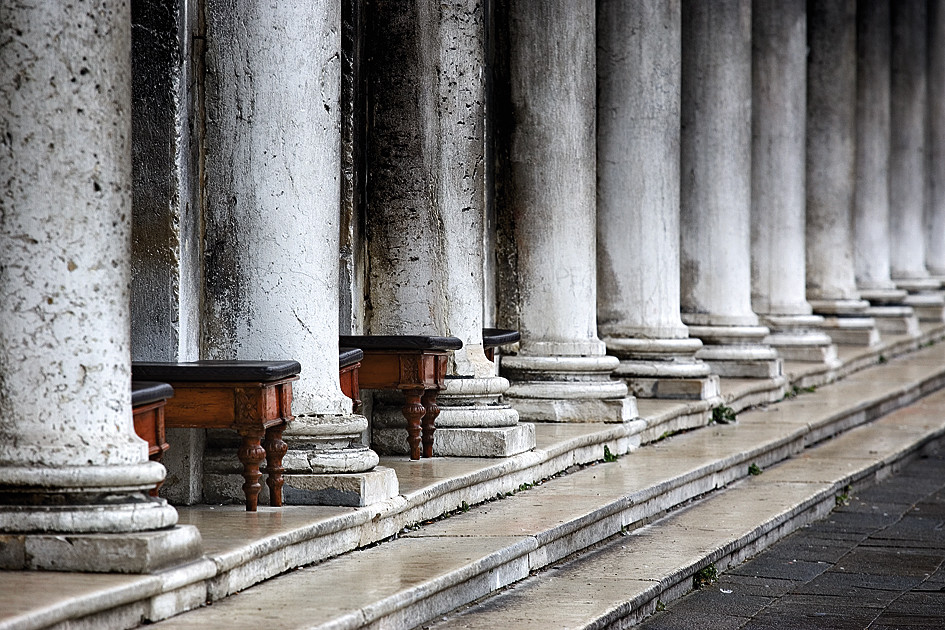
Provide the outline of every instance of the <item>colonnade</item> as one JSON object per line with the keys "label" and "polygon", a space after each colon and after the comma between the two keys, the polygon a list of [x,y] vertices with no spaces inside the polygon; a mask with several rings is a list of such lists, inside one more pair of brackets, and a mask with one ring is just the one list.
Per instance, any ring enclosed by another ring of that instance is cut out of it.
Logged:
{"label": "colonnade", "polygon": [[[404,430],[396,395],[368,395],[363,414],[340,391],[337,360],[338,333],[455,335],[465,344],[451,359],[434,448],[437,456],[510,457],[535,447],[535,422],[629,422],[637,417],[637,397],[718,401],[720,377],[780,380],[784,360],[836,366],[838,345],[875,345],[884,334],[918,335],[918,321],[943,323],[945,260],[945,14],[931,1],[798,0],[531,0],[285,3],[262,8],[247,0],[224,7],[169,1],[164,12],[108,0],[86,15],[58,2],[5,9],[0,88],[5,101],[0,263],[0,531],[38,533],[172,531],[175,509],[145,493],[165,475],[132,431],[129,384],[131,360],[292,359],[301,362],[285,459],[286,502],[365,505],[397,495],[397,476],[377,456],[405,452]],[[173,432],[164,495],[176,503],[229,500],[240,496],[229,434]],[[490,362],[483,350],[483,327],[518,329],[522,340]]]}

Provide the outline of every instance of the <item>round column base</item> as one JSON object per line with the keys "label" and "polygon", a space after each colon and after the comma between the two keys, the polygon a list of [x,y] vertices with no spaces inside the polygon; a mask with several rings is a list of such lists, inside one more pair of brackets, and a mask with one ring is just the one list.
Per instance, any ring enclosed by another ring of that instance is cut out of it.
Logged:
{"label": "round column base", "polygon": [[776,351],[763,342],[770,332],[766,326],[690,326],[690,333],[702,340],[705,345],[695,356],[708,364],[713,373],[723,377],[742,378],[774,378],[780,376],[782,372],[781,361]]}
{"label": "round column base", "polygon": [[830,337],[820,329],[824,321],[823,317],[816,315],[790,316],[778,315],[766,315],[761,317],[771,330],[771,334],[764,339],[766,343],[776,349],[781,357],[788,361],[822,363],[835,367],[838,363],[837,349]]}
{"label": "round column base", "polygon": [[889,288],[869,288],[859,289],[860,297],[865,300],[869,301],[872,305],[878,305],[883,306],[901,304],[907,295],[907,291],[893,287]]}

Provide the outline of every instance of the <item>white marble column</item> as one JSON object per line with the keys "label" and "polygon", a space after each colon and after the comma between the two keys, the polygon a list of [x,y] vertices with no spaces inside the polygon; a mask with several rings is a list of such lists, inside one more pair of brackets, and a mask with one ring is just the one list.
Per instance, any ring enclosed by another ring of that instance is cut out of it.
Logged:
{"label": "white marble column", "polygon": [[[369,265],[369,303],[364,332],[379,335],[434,335],[459,337],[465,345],[452,356],[446,388],[437,398],[440,408],[434,440],[434,455],[495,457],[512,455],[534,448],[534,426],[517,422],[520,415],[500,398],[510,385],[485,356],[482,343],[484,284],[483,272],[484,170],[484,18],[482,2],[454,0],[433,6],[424,0],[402,3],[379,3],[372,8],[366,55],[371,61],[369,85],[371,124],[367,133],[367,225]],[[378,449],[392,453],[408,453],[401,397],[377,391],[374,397],[372,436]]]}
{"label": "white marble column", "polygon": [[829,336],[822,332],[823,318],[813,314],[805,294],[805,146],[807,32],[806,25],[806,0],[755,0],[752,6],[752,147],[751,182],[752,308],[772,332],[766,339],[785,359],[837,364],[837,351]]}
{"label": "white marble column", "polygon": [[[205,275],[203,359],[295,359],[302,364],[301,379],[293,386],[293,421],[284,435],[290,449],[284,459],[286,504],[336,503],[361,505],[388,498],[398,491],[393,470],[375,467],[379,457],[359,440],[368,423],[365,417],[352,413],[352,401],[341,392],[338,374],[338,276],[340,136],[339,101],[340,79],[339,3],[283,4],[262,9],[249,0],[235,3],[209,3],[206,8]],[[204,497],[239,497],[238,477],[221,467],[235,461],[229,457],[212,457],[207,463]]]}
{"label": "white marble column", "polygon": [[781,376],[781,364],[775,349],[763,342],[770,329],[761,325],[751,306],[750,215],[751,193],[751,0],[724,0],[716,2],[682,1],[681,216],[681,299],[682,321],[689,325],[690,334],[701,338],[706,345],[698,354],[720,376],[769,378]]}
{"label": "white marble column", "polygon": [[918,334],[918,320],[912,307],[902,304],[907,292],[897,287],[890,277],[889,212],[888,170],[890,150],[890,0],[868,0],[857,3],[857,94],[856,117],[856,177],[854,207],[854,255],[856,283],[860,296],[871,303],[866,313],[873,317],[879,330],[895,334]]}
{"label": "white marble column", "polygon": [[808,60],[806,178],[807,297],[815,312],[825,316],[824,329],[837,344],[873,345],[880,340],[874,320],[867,316],[868,302],[861,299],[856,287],[853,252],[853,203],[855,172],[856,39],[855,0],[812,0],[808,5]]}
{"label": "white marble column", "polygon": [[625,380],[632,393],[638,397],[709,399],[718,395],[718,377],[710,375],[709,367],[693,355],[703,347],[701,341],[690,337],[680,318],[679,297],[679,132],[680,88],[680,0],[652,0],[630,3],[620,0],[600,0],[597,6],[597,78],[598,82],[597,185],[597,290],[598,328],[609,352],[621,360],[615,374]]}
{"label": "white marble column", "polygon": [[927,7],[928,15],[928,73],[927,77],[928,111],[928,178],[926,220],[927,236],[926,268],[936,279],[945,280],[945,10],[939,2],[929,2]]}
{"label": "white marble column", "polygon": [[597,338],[595,168],[595,8],[593,0],[550,0],[539,3],[526,0],[508,2],[508,86],[510,133],[502,150],[506,161],[500,176],[508,177],[499,202],[502,248],[500,254],[499,325],[520,330],[522,338],[518,353],[502,356],[501,371],[512,383],[507,398],[525,419],[548,421],[590,421],[623,422],[636,417],[635,399],[628,397],[626,383],[609,378],[620,361],[606,354],[605,345]]}
{"label": "white marble column", "polygon": [[[126,3],[106,2],[94,10],[53,3],[5,5],[0,23],[0,94],[5,105],[2,126],[3,209],[0,215],[0,379],[3,393],[0,402],[0,532],[29,534],[24,537],[4,537],[0,562],[2,568],[57,568],[61,570],[140,571],[146,550],[135,550],[130,538],[147,547],[144,532],[163,529],[149,537],[165,556],[200,541],[196,530],[174,528],[178,514],[162,499],[150,499],[146,493],[165,477],[162,465],[148,461],[147,444],[134,433],[131,410],[129,281],[130,277],[131,166],[130,142],[131,120],[130,14]],[[118,536],[81,537],[90,533],[114,533]]]}
{"label": "white marble column", "polygon": [[891,61],[891,143],[889,173],[891,275],[897,286],[910,292],[905,301],[915,308],[920,320],[942,322],[945,317],[945,304],[941,293],[937,291],[941,284],[940,280],[931,277],[926,267],[926,228],[927,146],[926,141],[927,119],[927,13],[925,0],[904,0],[891,3],[892,44]]}

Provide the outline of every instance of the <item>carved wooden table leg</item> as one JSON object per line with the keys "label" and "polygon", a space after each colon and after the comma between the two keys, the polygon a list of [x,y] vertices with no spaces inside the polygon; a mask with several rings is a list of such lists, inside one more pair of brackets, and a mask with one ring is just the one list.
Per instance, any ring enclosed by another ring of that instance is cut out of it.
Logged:
{"label": "carved wooden table leg", "polygon": [[283,432],[288,424],[284,422],[266,430],[265,437],[262,443],[265,451],[266,463],[266,483],[269,489],[270,507],[283,507],[282,490],[284,483],[284,474],[283,458],[288,449],[287,444],[282,439]]}
{"label": "carved wooden table leg", "polygon": [[238,457],[243,466],[243,475],[245,482],[242,487],[245,495],[247,511],[256,511],[258,504],[258,495],[262,487],[259,481],[261,476],[260,465],[266,458],[266,452],[261,444],[261,440],[266,433],[262,430],[258,430],[251,428],[244,428],[239,430],[242,440],[238,453]]}
{"label": "carved wooden table leg", "polygon": [[421,421],[426,413],[426,409],[421,402],[421,398],[423,394],[423,390],[412,390],[404,390],[405,402],[402,412],[407,421],[408,442],[411,460],[419,460],[421,457]]}
{"label": "carved wooden table leg", "polygon": [[434,433],[435,429],[435,421],[440,412],[436,400],[439,389],[430,389],[425,391],[422,399],[422,403],[425,409],[425,413],[422,420],[422,434],[423,456],[428,458],[433,456]]}

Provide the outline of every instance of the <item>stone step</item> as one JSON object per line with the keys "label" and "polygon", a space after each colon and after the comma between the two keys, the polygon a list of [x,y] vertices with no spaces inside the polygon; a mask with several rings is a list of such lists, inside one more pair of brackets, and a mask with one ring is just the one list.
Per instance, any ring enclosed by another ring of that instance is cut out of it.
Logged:
{"label": "stone step", "polygon": [[695,575],[720,572],[747,559],[807,523],[825,517],[843,498],[904,466],[925,445],[945,433],[945,392],[940,392],[865,426],[858,427],[759,473],[740,480],[698,502],[682,508],[634,531],[626,531],[590,552],[535,574],[468,608],[446,616],[426,628],[433,630],[461,627],[467,629],[515,628],[520,629],[629,627],[660,607],[692,590]]}
{"label": "stone step", "polygon": [[[400,533],[395,539],[285,574],[205,607],[154,625],[160,628],[217,628],[251,618],[282,628],[413,628],[519,581],[511,594],[526,586],[537,588],[563,569],[542,574],[544,579],[524,581],[529,574],[586,551],[621,532],[631,531],[645,549],[668,557],[653,565],[656,572],[621,572],[640,584],[615,607],[629,616],[685,591],[687,576],[710,562],[720,566],[771,542],[805,521],[829,510],[837,489],[881,472],[945,430],[945,401],[939,396],[854,430],[945,385],[945,350],[939,345],[855,374],[835,384],[758,409],[741,412],[738,423],[714,426],[666,438],[612,462],[585,467],[512,494]],[[675,522],[698,507],[672,514],[657,527],[644,526],[690,500],[707,495],[712,498],[702,502],[713,516],[693,517],[691,531]],[[749,478],[750,466],[765,468],[795,456],[777,469]],[[514,614],[503,621],[494,617],[495,627],[519,627]],[[811,449],[805,449],[845,430],[855,431]],[[582,610],[581,615],[611,614],[605,610]],[[644,536],[666,536],[658,546]],[[598,583],[601,593],[618,592]],[[799,478],[784,476],[794,467]],[[927,407],[939,413],[917,413]]]}

